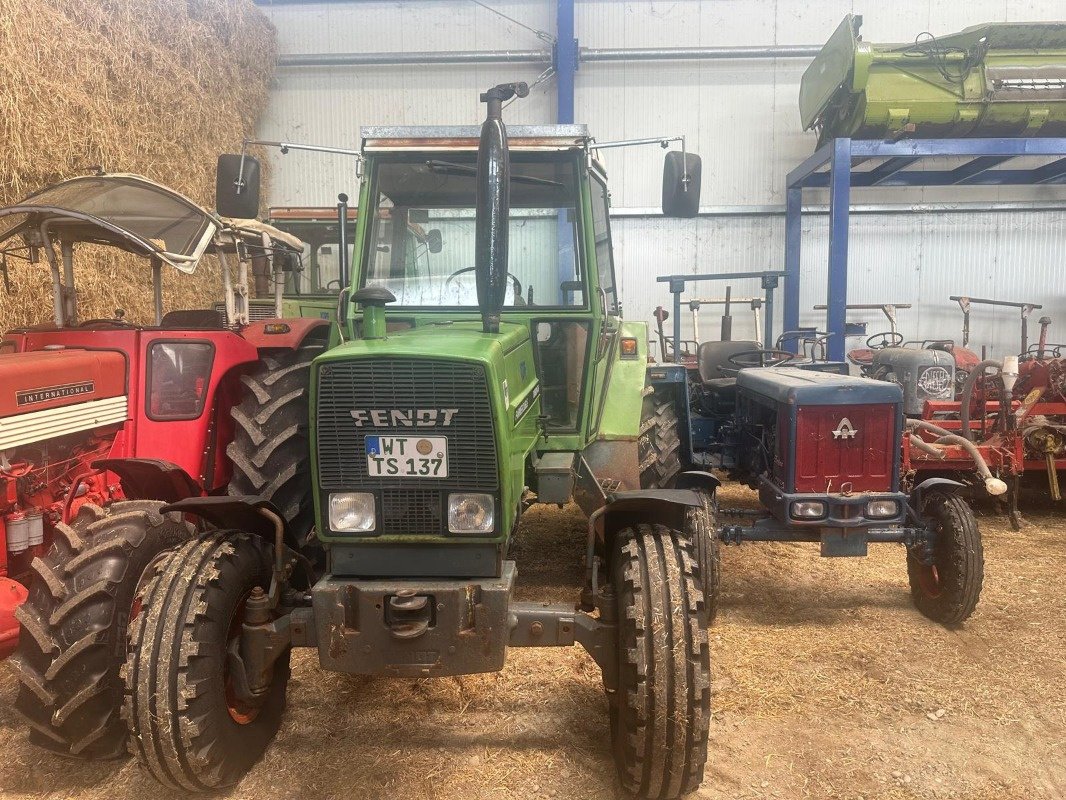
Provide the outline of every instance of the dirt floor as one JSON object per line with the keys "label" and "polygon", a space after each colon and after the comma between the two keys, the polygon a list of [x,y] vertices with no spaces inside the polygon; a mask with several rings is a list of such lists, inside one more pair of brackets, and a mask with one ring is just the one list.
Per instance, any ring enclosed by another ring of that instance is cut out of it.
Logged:
{"label": "dirt floor", "polygon": [[[997,516],[982,516],[987,578],[978,611],[961,630],[947,630],[921,617],[910,604],[902,549],[879,545],[868,559],[821,560],[812,546],[752,545],[723,551],[723,610],[711,633],[714,692],[709,768],[699,798],[885,798],[1046,799],[1066,797],[1066,522],[1061,514],[1029,513],[1030,526],[1016,534]],[[295,655],[287,716],[279,736],[262,761],[229,795],[235,798],[615,798],[617,794],[608,747],[607,713],[596,667],[580,650],[513,650],[502,674],[420,681],[350,677],[320,672],[312,653]],[[16,683],[9,667],[0,667],[0,796],[109,799],[169,797],[132,762],[82,764],[59,760],[30,746],[12,709]],[[523,523],[517,549],[522,599],[572,600],[580,585],[584,521],[575,509],[533,509]],[[743,490],[733,490],[726,502],[751,500]]]}

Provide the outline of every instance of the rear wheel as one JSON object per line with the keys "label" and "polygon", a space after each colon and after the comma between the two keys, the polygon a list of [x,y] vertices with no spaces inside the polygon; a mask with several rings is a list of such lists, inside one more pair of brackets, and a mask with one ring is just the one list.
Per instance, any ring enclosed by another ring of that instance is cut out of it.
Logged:
{"label": "rear wheel", "polygon": [[983,547],[979,528],[972,510],[959,496],[938,492],[927,495],[922,507],[922,517],[936,534],[930,558],[923,558],[920,545],[909,548],[907,559],[908,575],[913,602],[920,612],[931,619],[946,625],[959,625],[972,614],[978,602],[983,582]]}
{"label": "rear wheel", "polygon": [[121,667],[125,660],[128,620],[137,613],[136,597],[142,578],[160,556],[195,535],[193,529],[176,514],[163,515],[158,512],[163,503],[150,501],[117,502],[106,510],[90,505],[82,506],[72,523],[56,525],[55,540],[45,558],[34,558],[28,599],[15,613],[23,628],[15,658],[20,684],[16,707],[30,724],[30,742],[65,755],[96,758],[116,757],[125,753],[126,728],[119,716],[122,699]]}
{"label": "rear wheel", "polygon": [[701,491],[699,494],[703,503],[702,507],[689,509],[686,513],[686,528],[685,533],[692,545],[699,569],[699,584],[703,594],[708,626],[714,623],[718,610],[720,589],[720,547],[714,498],[711,494]]}
{"label": "rear wheel", "polygon": [[653,389],[644,397],[638,441],[638,452],[641,488],[670,488],[681,469],[680,452],[680,425],[673,399],[667,391]]}
{"label": "rear wheel", "polygon": [[277,352],[264,356],[258,370],[241,378],[246,390],[244,398],[231,412],[235,426],[234,436],[226,451],[233,465],[233,472],[228,491],[230,495],[254,495],[266,497],[278,507],[300,545],[305,545],[313,526],[313,511],[308,430],[309,418],[309,385],[311,361],[325,348],[322,340],[316,337],[305,341],[297,350]]}
{"label": "rear wheel", "polygon": [[617,602],[619,673],[618,687],[611,697],[610,715],[613,752],[623,790],[649,800],[676,798],[697,788],[702,780],[707,755],[710,702],[710,665],[705,612],[698,585],[697,567],[686,537],[659,525],[640,525],[620,532],[616,538],[612,561],[612,581]]}
{"label": "rear wheel", "polygon": [[263,699],[251,707],[236,696],[229,671],[229,656],[240,634],[245,602],[255,588],[268,589],[271,575],[270,547],[259,539],[239,532],[214,531],[186,544],[163,560],[142,591],[143,612],[131,625],[129,653],[125,669],[125,702],[123,713],[130,730],[130,749],[159,782],[185,792],[209,792],[233,785],[254,765],[277,733],[284,709],[289,671],[288,651],[275,662],[273,679]]}

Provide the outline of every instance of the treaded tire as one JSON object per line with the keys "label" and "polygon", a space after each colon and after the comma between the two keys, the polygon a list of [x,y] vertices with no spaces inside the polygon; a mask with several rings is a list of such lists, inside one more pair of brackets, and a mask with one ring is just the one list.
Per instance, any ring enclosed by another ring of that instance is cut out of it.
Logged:
{"label": "treaded tire", "polygon": [[623,790],[647,800],[668,800],[695,790],[702,781],[707,754],[710,707],[710,662],[705,610],[698,584],[697,569],[691,548],[684,536],[663,526],[644,524],[618,532],[612,562],[612,580],[617,602],[619,671],[619,684],[611,699],[610,713],[613,751]]}
{"label": "treaded tire", "polygon": [[703,508],[690,508],[686,513],[686,525],[685,533],[691,542],[699,570],[699,586],[703,592],[704,602],[708,626],[714,623],[718,611],[720,591],[720,542],[718,536],[716,508],[713,496],[706,492],[699,492],[703,503]]}
{"label": "treaded tire", "polygon": [[273,680],[259,710],[242,724],[231,714],[226,685],[227,648],[238,611],[254,587],[269,588],[271,573],[271,547],[256,537],[233,531],[213,531],[185,544],[161,562],[142,590],[143,611],[131,624],[129,652],[124,670],[125,700],[122,712],[130,731],[129,749],[160,783],[186,793],[215,791],[235,784],[255,764],[277,733],[285,705],[289,668],[289,650],[276,661]]}
{"label": "treaded tire", "polygon": [[641,488],[670,488],[681,469],[680,454],[680,427],[673,399],[665,392],[653,390],[643,398],[638,441],[638,453]]}
{"label": "treaded tire", "polygon": [[158,556],[196,534],[177,514],[159,515],[160,501],[133,501],[113,503],[106,511],[94,505],[83,505],[71,524],[57,524],[54,541],[44,558],[34,558],[28,599],[15,613],[22,627],[19,645],[13,659],[21,682],[15,706],[30,725],[30,742],[64,755],[88,758],[114,758],[125,753],[126,728],[119,716],[123,692],[120,670],[125,660],[127,626],[142,575]]}
{"label": "treaded tire", "polygon": [[930,520],[938,535],[933,555],[934,567],[923,566],[916,554],[909,548],[907,559],[908,575],[913,602],[920,612],[934,621],[950,626],[961,624],[973,613],[979,600],[983,582],[984,558],[980,531],[972,509],[963,499],[955,495],[936,492],[928,495],[923,504],[922,517]]}
{"label": "treaded tire", "polygon": [[305,544],[312,529],[314,518],[310,464],[309,426],[309,383],[311,362],[326,346],[320,337],[311,337],[295,350],[274,352],[265,356],[254,373],[240,377],[247,391],[239,404],[232,409],[234,437],[225,450],[234,468],[228,488],[229,495],[258,495],[270,499],[281,512],[301,547]]}

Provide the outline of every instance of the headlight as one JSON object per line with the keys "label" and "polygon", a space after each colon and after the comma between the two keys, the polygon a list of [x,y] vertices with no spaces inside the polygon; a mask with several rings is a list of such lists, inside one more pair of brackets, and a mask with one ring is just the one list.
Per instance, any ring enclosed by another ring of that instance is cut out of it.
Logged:
{"label": "headlight", "polygon": [[867,503],[865,509],[865,517],[873,519],[885,519],[895,517],[899,514],[899,505],[897,500],[874,500]]}
{"label": "headlight", "polygon": [[917,385],[927,396],[935,398],[950,397],[954,389],[952,376],[948,369],[941,366],[930,366],[921,371],[917,380]]}
{"label": "headlight", "polygon": [[451,533],[465,534],[490,533],[494,530],[494,499],[492,495],[479,493],[469,494],[449,494],[448,505],[448,528]]}
{"label": "headlight", "polygon": [[329,523],[331,530],[339,532],[354,532],[359,533],[372,532],[376,529],[375,496],[371,493],[330,493],[329,498]]}
{"label": "headlight", "polygon": [[793,519],[802,520],[811,520],[823,518],[827,513],[827,507],[825,502],[821,501],[798,501],[792,503],[790,507],[790,515]]}

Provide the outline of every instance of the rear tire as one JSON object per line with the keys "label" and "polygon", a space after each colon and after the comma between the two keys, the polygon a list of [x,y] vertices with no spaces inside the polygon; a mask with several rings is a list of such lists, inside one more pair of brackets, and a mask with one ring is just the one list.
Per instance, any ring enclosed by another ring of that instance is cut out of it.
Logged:
{"label": "rear tire", "polygon": [[612,747],[623,790],[648,800],[668,800],[695,790],[702,781],[707,754],[710,707],[710,663],[705,611],[698,585],[697,568],[689,543],[683,536],[660,525],[641,525],[621,531],[615,540],[612,563],[612,579],[617,605],[619,673],[618,688],[610,698]]}
{"label": "rear tire", "polygon": [[142,593],[144,610],[131,627],[129,653],[124,671],[125,699],[123,713],[130,730],[130,751],[160,783],[186,793],[215,791],[235,784],[256,763],[276,734],[284,711],[289,670],[289,651],[276,660],[273,680],[261,705],[252,710],[236,704],[227,687],[227,648],[240,621],[240,608],[255,586],[268,590],[271,576],[271,548],[258,538],[234,531],[214,531],[193,540],[161,562],[155,575],[147,581]]}
{"label": "rear tire", "polygon": [[70,525],[57,524],[55,540],[44,558],[34,558],[28,600],[15,611],[22,628],[18,649],[13,659],[21,681],[15,705],[30,725],[29,741],[56,753],[85,758],[109,758],[125,754],[126,728],[119,716],[123,692],[120,670],[125,660],[127,628],[142,577],[160,555],[194,536],[194,530],[178,514],[160,515],[161,501],[118,502],[106,509],[84,504]]}
{"label": "rear tire", "polygon": [[228,491],[231,496],[254,495],[266,497],[279,509],[301,547],[305,545],[314,523],[308,428],[311,360],[324,350],[324,344],[319,337],[308,339],[297,350],[277,352],[264,356],[257,371],[241,377],[246,390],[244,398],[231,412],[235,425],[234,436],[226,451],[234,467]]}
{"label": "rear tire", "polygon": [[908,575],[913,602],[920,612],[934,621],[950,626],[959,625],[975,611],[982,590],[984,561],[981,534],[973,511],[963,499],[955,495],[936,492],[928,495],[923,504],[921,515],[938,534],[933,551],[933,564],[923,565],[916,548],[909,548],[907,558]]}
{"label": "rear tire", "polygon": [[680,425],[673,399],[666,391],[654,390],[643,399],[638,441],[638,453],[641,488],[670,488],[681,469],[680,454]]}
{"label": "rear tire", "polygon": [[702,490],[699,494],[703,502],[702,508],[690,508],[686,513],[686,535],[692,544],[699,569],[699,584],[703,592],[708,627],[715,622],[718,609],[720,590],[720,546],[714,496]]}

